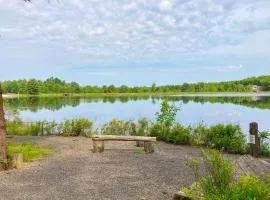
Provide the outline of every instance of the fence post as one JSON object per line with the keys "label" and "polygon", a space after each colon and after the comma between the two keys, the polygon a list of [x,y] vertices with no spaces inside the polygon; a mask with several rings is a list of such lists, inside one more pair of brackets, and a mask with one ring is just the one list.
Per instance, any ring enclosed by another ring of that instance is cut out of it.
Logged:
{"label": "fence post", "polygon": [[250,138],[250,153],[253,157],[257,157],[259,156],[260,146],[260,139],[258,135],[258,123],[254,122],[252,122],[252,124],[251,122],[249,126]]}

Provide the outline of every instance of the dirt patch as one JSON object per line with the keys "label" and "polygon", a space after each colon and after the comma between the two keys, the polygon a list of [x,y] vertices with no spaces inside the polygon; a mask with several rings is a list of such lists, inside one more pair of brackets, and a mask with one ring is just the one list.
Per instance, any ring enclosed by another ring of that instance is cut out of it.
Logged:
{"label": "dirt patch", "polygon": [[[184,165],[188,159],[201,156],[199,148],[186,146],[179,146],[158,142],[155,147],[156,151],[152,154],[145,154],[142,148],[135,148],[135,142],[118,142],[110,141],[105,144],[105,152],[100,154],[96,153],[92,153],[92,143],[91,139],[84,138],[46,137],[14,137],[8,140],[21,142],[26,141],[30,141],[37,144],[46,146],[50,146],[55,149],[53,154],[40,161],[34,162],[21,169],[3,173],[0,176],[0,199],[34,199],[36,200],[67,199],[116,200],[161,200],[172,199],[173,194],[182,187],[191,184],[194,180],[191,170]],[[236,162],[242,157],[238,156],[230,156]],[[258,165],[258,160],[254,160],[249,166]],[[259,172],[265,171],[265,168]],[[244,163],[248,160],[244,159]],[[266,170],[270,169],[266,166]]]}

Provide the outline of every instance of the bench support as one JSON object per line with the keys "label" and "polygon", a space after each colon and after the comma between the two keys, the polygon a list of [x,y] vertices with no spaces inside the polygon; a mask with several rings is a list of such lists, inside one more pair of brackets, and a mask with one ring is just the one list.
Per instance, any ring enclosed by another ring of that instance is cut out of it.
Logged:
{"label": "bench support", "polygon": [[145,153],[153,153],[154,151],[154,147],[153,142],[144,141],[146,142],[144,142],[144,147]]}
{"label": "bench support", "polygon": [[139,147],[144,147],[145,152],[148,153],[153,153],[154,151],[154,142],[156,142],[156,138],[154,137],[136,136],[119,136],[109,135],[99,136],[97,135],[92,137],[93,145],[93,153],[100,153],[104,151],[104,141],[136,141],[136,146]]}
{"label": "bench support", "polygon": [[144,141],[136,141],[136,147],[144,147]]}
{"label": "bench support", "polygon": [[93,141],[93,153],[100,153],[104,151],[104,141]]}

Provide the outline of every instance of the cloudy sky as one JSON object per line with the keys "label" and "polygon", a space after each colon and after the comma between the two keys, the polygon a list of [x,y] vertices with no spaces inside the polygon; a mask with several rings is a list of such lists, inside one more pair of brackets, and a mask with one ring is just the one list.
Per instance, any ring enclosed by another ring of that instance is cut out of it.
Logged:
{"label": "cloudy sky", "polygon": [[266,74],[270,74],[270,0],[112,0],[49,0],[32,0],[32,3],[26,3],[22,0],[0,0],[0,80],[27,78],[34,78],[44,79],[51,76],[55,76],[70,81],[76,81],[83,84],[149,85],[154,82],[158,84],[176,84],[185,82],[204,81],[233,80],[245,77]]}

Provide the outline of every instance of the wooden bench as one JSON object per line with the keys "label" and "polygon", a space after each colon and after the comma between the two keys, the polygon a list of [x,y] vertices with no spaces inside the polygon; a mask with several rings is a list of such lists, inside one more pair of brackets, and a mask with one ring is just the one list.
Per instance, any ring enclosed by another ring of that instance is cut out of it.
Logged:
{"label": "wooden bench", "polygon": [[100,153],[104,151],[104,141],[136,141],[137,146],[141,146],[139,145],[143,142],[144,149],[146,153],[150,153],[154,152],[154,147],[153,143],[156,142],[156,137],[135,136],[124,136],[106,135],[95,135],[92,137],[93,145],[93,152],[96,153],[96,152]]}

